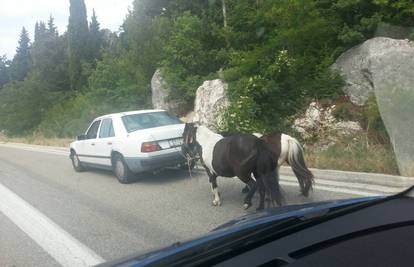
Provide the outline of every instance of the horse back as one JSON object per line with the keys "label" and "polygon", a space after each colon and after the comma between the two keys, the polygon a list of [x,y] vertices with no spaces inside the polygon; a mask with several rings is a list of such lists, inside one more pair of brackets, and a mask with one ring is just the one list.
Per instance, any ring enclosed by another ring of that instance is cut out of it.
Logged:
{"label": "horse back", "polygon": [[252,135],[246,134],[236,134],[224,138],[217,142],[213,151],[213,159],[212,163],[217,175],[228,177],[238,176],[242,172],[247,172],[250,174],[254,170],[257,157],[260,150],[262,150],[262,145],[266,146],[265,142]]}
{"label": "horse back", "polygon": [[282,134],[280,133],[273,133],[271,134],[267,134],[263,135],[260,139],[264,140],[270,147],[276,158],[277,160],[280,156],[282,148],[281,139]]}

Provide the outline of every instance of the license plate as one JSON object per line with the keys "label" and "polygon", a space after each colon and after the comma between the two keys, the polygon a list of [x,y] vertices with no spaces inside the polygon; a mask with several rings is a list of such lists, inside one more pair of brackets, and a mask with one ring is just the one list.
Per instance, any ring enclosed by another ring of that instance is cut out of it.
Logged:
{"label": "license plate", "polygon": [[176,138],[178,139],[173,139],[169,140],[169,143],[170,147],[177,147],[182,145],[183,143],[183,139],[181,138]]}

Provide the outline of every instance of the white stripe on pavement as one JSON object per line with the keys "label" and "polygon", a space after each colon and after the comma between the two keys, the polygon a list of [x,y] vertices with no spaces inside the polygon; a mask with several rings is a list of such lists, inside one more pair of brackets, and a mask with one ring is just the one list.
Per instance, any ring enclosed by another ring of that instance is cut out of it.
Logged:
{"label": "white stripe on pavement", "polygon": [[58,262],[63,266],[79,267],[95,265],[104,262],[103,258],[81,243],[64,230],[17,195],[1,184],[0,185],[0,211],[6,216]]}
{"label": "white stripe on pavement", "polygon": [[7,144],[0,144],[0,147],[14,148],[23,150],[28,151],[39,152],[57,155],[68,156],[69,154],[69,148],[68,151],[46,148],[39,146],[40,147],[33,146],[29,146],[13,144],[9,144],[5,143]]}
{"label": "white stripe on pavement", "polygon": [[[316,189],[321,190],[338,193],[342,193],[354,195],[363,196],[374,196],[383,195],[380,193],[375,193],[358,190],[349,189],[345,188],[334,188],[326,186],[318,185],[313,185],[313,188]],[[297,183],[296,183],[285,181],[280,180],[279,182],[281,185],[296,186],[297,186]]]}
{"label": "white stripe on pavement", "polygon": [[[399,187],[383,186],[372,184],[365,184],[353,182],[349,182],[329,180],[321,179],[319,178],[315,178],[315,184],[318,186],[328,186],[336,188],[346,188],[359,191],[368,192],[380,192],[384,194],[393,194],[401,192],[405,188]],[[293,176],[284,175],[284,176],[280,178],[280,181],[291,182],[297,184],[297,178]]]}
{"label": "white stripe on pavement", "polygon": [[[355,195],[362,196],[373,196],[387,194],[393,194],[400,191],[399,188],[389,188],[382,186],[371,185],[354,183],[334,181],[330,180],[320,179],[316,178],[316,183],[313,188],[320,190],[338,193],[342,193]],[[0,146],[25,150],[28,151],[38,152],[52,154],[65,156],[69,156],[69,152],[65,152],[64,150],[50,149],[45,146],[30,145],[9,143],[0,144]],[[280,184],[290,186],[297,186],[296,177],[288,175],[284,175],[280,179]],[[193,170],[196,172],[201,171],[199,170]],[[368,189],[370,191],[365,191],[364,189]],[[201,170],[203,172],[205,170]]]}

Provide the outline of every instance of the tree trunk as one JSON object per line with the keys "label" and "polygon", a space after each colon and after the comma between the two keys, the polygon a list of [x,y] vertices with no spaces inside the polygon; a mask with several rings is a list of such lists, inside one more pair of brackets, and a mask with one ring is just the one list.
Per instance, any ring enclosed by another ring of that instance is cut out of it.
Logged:
{"label": "tree trunk", "polygon": [[225,29],[227,26],[227,22],[226,11],[226,7],[225,0],[221,0],[222,4],[222,8],[223,20],[223,25]]}

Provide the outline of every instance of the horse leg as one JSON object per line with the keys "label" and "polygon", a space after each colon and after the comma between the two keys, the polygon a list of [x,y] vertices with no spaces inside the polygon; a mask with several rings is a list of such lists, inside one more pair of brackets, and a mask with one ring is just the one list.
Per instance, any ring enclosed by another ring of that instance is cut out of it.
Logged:
{"label": "horse leg", "polygon": [[265,187],[262,180],[260,179],[258,179],[257,182],[257,186],[259,190],[260,197],[259,206],[255,209],[258,211],[262,210],[264,209],[265,195]]}
{"label": "horse leg", "polygon": [[213,174],[210,176],[209,174],[209,180],[211,187],[212,192],[214,196],[214,198],[212,204],[214,206],[220,206],[221,204],[220,195],[218,191],[217,179],[217,175]]}
{"label": "horse leg", "polygon": [[247,183],[246,188],[247,186],[249,190],[244,200],[244,206],[243,204],[244,209],[247,209],[252,205],[251,200],[257,188],[257,184],[254,180],[250,178]]}
{"label": "horse leg", "polygon": [[[249,192],[249,190],[250,190],[248,185],[246,184],[244,188],[242,189],[242,193],[245,194]],[[256,176],[254,176],[255,178],[256,180]]]}

